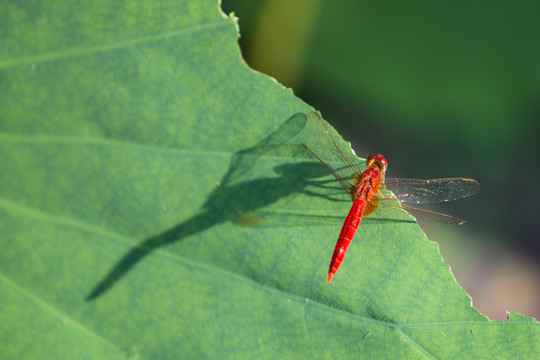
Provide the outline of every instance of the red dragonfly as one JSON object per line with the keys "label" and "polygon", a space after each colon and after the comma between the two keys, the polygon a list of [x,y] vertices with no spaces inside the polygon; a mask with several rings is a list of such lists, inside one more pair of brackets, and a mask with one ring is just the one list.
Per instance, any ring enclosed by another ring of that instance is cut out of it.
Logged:
{"label": "red dragonfly", "polygon": [[[338,238],[331,260],[327,281],[330,282],[339,268],[352,241],[363,216],[369,216],[378,208],[385,206],[396,206],[394,197],[385,197],[381,191],[381,185],[391,191],[401,203],[435,203],[453,200],[473,195],[479,192],[480,186],[476,180],[467,178],[451,178],[424,180],[414,179],[385,178],[387,163],[386,159],[380,154],[369,156],[366,162],[367,168],[362,171],[354,157],[341,146],[328,126],[317,113],[312,112],[307,115],[307,121],[316,139],[317,147],[326,154],[338,166],[333,168],[304,143],[304,145],[336,178],[351,197],[353,204],[346,218]],[[453,216],[416,208],[401,204],[400,207],[408,212],[417,219],[460,225],[466,225],[466,221]]]}

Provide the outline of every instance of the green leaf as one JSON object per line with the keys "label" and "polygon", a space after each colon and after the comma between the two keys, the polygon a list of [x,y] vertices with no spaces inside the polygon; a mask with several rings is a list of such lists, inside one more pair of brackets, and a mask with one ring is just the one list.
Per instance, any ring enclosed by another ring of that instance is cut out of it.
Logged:
{"label": "green leaf", "polygon": [[365,218],[343,264],[331,285],[325,282],[327,267],[341,223],[350,206],[335,180],[300,146],[306,134],[304,114],[312,109],[273,80],[248,68],[239,55],[235,18],[222,16],[215,1],[139,2],[76,4],[59,1],[44,3],[2,3],[0,70],[0,228],[3,234],[0,240],[0,357],[4,359],[221,358],[535,358],[539,352],[540,326],[530,318],[512,312],[506,322],[492,322],[477,312],[444,263],[436,247],[414,222]]}

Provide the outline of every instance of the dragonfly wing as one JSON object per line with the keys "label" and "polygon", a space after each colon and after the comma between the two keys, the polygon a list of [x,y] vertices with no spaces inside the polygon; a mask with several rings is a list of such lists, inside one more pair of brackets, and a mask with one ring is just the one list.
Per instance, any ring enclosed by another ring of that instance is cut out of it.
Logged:
{"label": "dragonfly wing", "polygon": [[458,199],[473,195],[479,192],[480,188],[479,183],[475,180],[467,178],[450,178],[423,180],[418,179],[390,178],[385,180],[385,188],[391,191],[397,198],[400,202],[409,203],[425,203],[439,203]]}
{"label": "dragonfly wing", "polygon": [[393,199],[387,198],[379,198],[379,203],[373,217],[378,220],[389,221],[410,221],[404,214],[403,210],[404,210],[418,221],[427,221],[439,223],[461,225],[468,225],[467,221],[463,219],[429,210],[422,209],[402,204]]}
{"label": "dragonfly wing", "polygon": [[327,168],[331,168],[335,177],[343,184],[343,181],[347,182],[352,185],[357,175],[361,173],[359,160],[352,155],[350,151],[345,150],[339,142],[333,129],[315,112],[310,112],[307,116],[307,124],[310,130],[311,137],[308,138],[304,146],[322,162]]}
{"label": "dragonfly wing", "polygon": [[406,205],[402,205],[402,208],[405,210],[417,220],[434,222],[441,223],[460,225],[468,225],[467,221],[453,216],[440,213],[428,210],[411,207]]}
{"label": "dragonfly wing", "polygon": [[353,193],[355,187],[351,183],[349,180],[347,180],[340,175],[322,159],[306,145],[304,144],[305,148],[328,169],[331,174],[336,178],[347,192],[347,193],[352,194],[352,191]]}

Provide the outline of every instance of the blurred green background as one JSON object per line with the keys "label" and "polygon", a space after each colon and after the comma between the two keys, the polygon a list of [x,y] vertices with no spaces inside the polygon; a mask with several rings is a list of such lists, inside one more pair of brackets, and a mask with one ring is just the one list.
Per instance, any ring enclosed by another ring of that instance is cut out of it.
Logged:
{"label": "blurred green background", "polygon": [[439,243],[444,260],[450,265],[458,281],[472,297],[474,306],[493,319],[505,319],[505,309],[540,318],[540,242],[538,232],[540,189],[536,182],[540,175],[538,134],[540,110],[540,2],[475,1],[471,2],[393,1],[389,2],[300,0],[296,1],[274,0],[258,1],[224,0],[222,6],[225,13],[234,12],[239,18],[242,53],[251,67],[275,78],[316,109],[351,143],[359,156],[364,158],[373,153],[383,153],[389,161],[388,177],[430,178],[463,176],[476,178],[482,185],[481,193],[475,197],[439,206],[434,209],[469,219],[471,226],[462,228],[430,224],[422,224],[430,239]]}

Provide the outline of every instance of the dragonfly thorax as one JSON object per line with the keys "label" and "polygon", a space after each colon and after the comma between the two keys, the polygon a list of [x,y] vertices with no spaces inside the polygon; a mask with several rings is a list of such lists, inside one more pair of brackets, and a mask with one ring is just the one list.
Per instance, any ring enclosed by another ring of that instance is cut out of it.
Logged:
{"label": "dragonfly thorax", "polygon": [[366,169],[361,175],[355,187],[350,190],[352,200],[354,201],[359,198],[362,197],[368,201],[373,197],[380,187],[381,183],[381,172],[377,166],[373,166]]}

